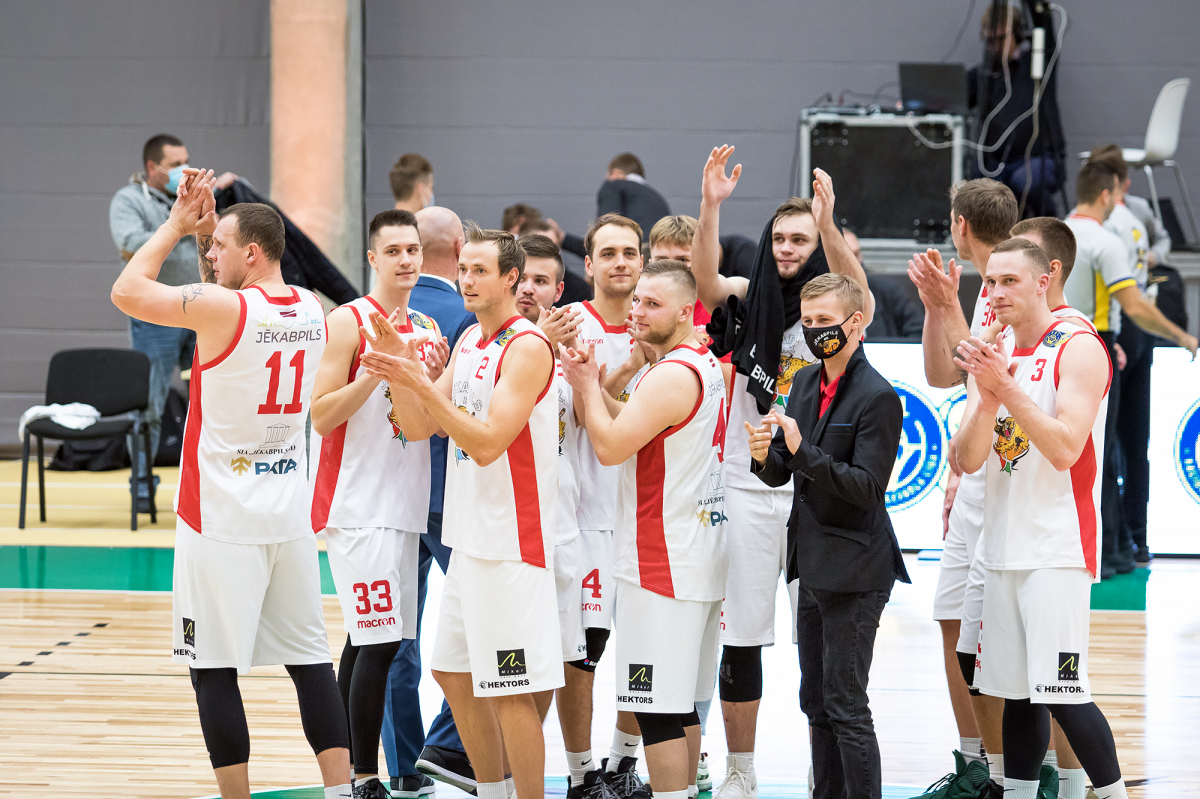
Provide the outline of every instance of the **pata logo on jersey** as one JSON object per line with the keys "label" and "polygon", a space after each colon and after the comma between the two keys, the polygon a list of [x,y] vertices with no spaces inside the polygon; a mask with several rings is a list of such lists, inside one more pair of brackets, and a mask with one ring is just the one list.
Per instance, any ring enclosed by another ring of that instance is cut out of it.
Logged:
{"label": "pata logo on jersey", "polygon": [[1197,452],[1200,441],[1200,400],[1196,400],[1186,412],[1180,422],[1175,436],[1174,457],[1177,475],[1187,494],[1195,501],[1200,503],[1200,469],[1197,462]]}
{"label": "pata logo on jersey", "polygon": [[182,616],[182,631],[185,646],[195,647],[195,624],[193,620]]}
{"label": "pata logo on jersey", "polygon": [[499,676],[518,676],[527,674],[527,670],[524,649],[515,649],[513,650],[498,650],[497,654],[498,672]]}
{"label": "pata logo on jersey", "polygon": [[720,510],[711,510],[705,507],[723,503],[725,498],[725,493],[720,469],[709,474],[709,487],[706,497],[697,501],[698,508],[697,513],[697,518],[702,527],[715,526],[722,524],[727,520],[727,516]]}
{"label": "pata logo on jersey", "polygon": [[994,431],[997,435],[993,448],[1000,460],[1001,466],[1001,472],[1011,474],[1016,463],[1029,451],[1029,440],[1016,421],[1010,416],[999,420],[994,427]]}
{"label": "pata logo on jersey", "polygon": [[892,380],[892,384],[900,398],[904,414],[898,453],[886,494],[886,506],[891,512],[903,510],[920,502],[938,483],[945,461],[947,434],[936,408],[920,391],[904,383]]}
{"label": "pata logo on jersey", "polygon": [[631,663],[629,666],[629,679],[628,689],[631,691],[650,692],[652,690],[653,678],[653,666],[648,664],[635,664]]}
{"label": "pata logo on jersey", "polygon": [[[230,467],[233,473],[239,477],[251,473],[258,475],[270,474],[281,475],[295,471],[298,467],[297,461],[291,456],[297,449],[297,445],[286,443],[292,427],[284,422],[267,425],[264,431],[262,443],[252,448],[238,449],[230,461]],[[280,456],[274,458],[268,456]]]}

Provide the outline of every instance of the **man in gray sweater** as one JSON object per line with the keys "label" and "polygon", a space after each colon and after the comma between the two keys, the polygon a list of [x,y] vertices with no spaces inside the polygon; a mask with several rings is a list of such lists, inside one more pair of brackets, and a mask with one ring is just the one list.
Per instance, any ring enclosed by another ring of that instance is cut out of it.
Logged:
{"label": "man in gray sweater", "polygon": [[[145,143],[142,154],[143,171],[132,176],[127,184],[116,192],[110,204],[109,215],[111,234],[123,263],[127,263],[140,248],[168,218],[189,152],[181,140],[169,134],[158,134]],[[130,318],[131,347],[146,354],[151,361],[149,422],[151,433],[151,452],[157,454],[161,429],[161,417],[175,368],[190,369],[195,345],[195,334],[189,330],[165,327]],[[180,286],[196,282],[200,269],[196,237],[189,236],[181,239],[166,259],[157,280],[165,285]],[[148,512],[151,500],[144,483],[138,481],[139,512]],[[137,461],[136,475],[140,477],[145,471],[145,455],[140,451],[130,456]],[[237,178],[231,173],[225,173],[218,180],[217,187],[224,188]]]}

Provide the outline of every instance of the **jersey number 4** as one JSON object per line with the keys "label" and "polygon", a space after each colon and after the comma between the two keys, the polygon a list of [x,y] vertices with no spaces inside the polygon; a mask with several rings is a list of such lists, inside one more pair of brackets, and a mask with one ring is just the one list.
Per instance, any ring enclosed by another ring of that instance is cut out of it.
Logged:
{"label": "jersey number 4", "polygon": [[[380,580],[371,583],[369,587],[367,583],[357,583],[352,586],[357,598],[356,610],[358,614],[363,615],[369,614],[373,610],[380,613],[392,611],[393,605],[390,590],[390,583],[386,580]],[[373,591],[377,593],[376,601],[373,605],[369,594]]]}
{"label": "jersey number 4", "polygon": [[278,393],[282,368],[282,351],[276,351],[270,356],[265,365],[270,371],[270,375],[266,401],[258,406],[258,414],[296,414],[302,412],[302,404],[300,399],[303,379],[305,351],[299,349],[293,356],[289,363],[295,373],[295,377],[291,402],[282,406],[278,401]]}
{"label": "jersey number 4", "polygon": [[594,569],[586,575],[582,582],[583,587],[591,590],[592,594],[592,598],[601,598],[601,587],[598,569]]}

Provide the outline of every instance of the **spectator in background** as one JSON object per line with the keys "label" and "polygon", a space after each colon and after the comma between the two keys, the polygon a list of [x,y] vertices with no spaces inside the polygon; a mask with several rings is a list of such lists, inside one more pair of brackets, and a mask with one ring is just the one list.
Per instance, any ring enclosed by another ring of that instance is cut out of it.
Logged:
{"label": "spectator in background", "polygon": [[[593,299],[592,288],[588,281],[570,269],[566,269],[563,281],[564,287],[556,306],[562,308],[574,303]],[[519,226],[515,235],[519,238],[531,235],[542,235],[551,240],[555,245],[560,247],[565,236],[562,230],[553,220],[544,218],[538,211],[537,216],[528,218]]]}
{"label": "spectator in background", "polygon": [[427,159],[418,154],[409,153],[400,157],[389,173],[389,179],[395,202],[394,208],[401,210],[407,210],[413,213],[434,204],[433,180],[433,167]]}
{"label": "spectator in background", "polygon": [[661,218],[670,214],[670,209],[664,197],[646,182],[644,169],[641,161],[636,155],[627,152],[618,155],[610,162],[605,180],[597,193],[597,218],[611,212],[631,219],[638,223],[642,230],[649,231]]}
{"label": "spectator in background", "polygon": [[[904,274],[898,276],[874,274],[864,266],[869,288],[876,301],[875,314],[866,332],[868,340],[891,339],[908,339],[920,341],[924,323],[924,307],[920,301],[909,296],[904,287],[912,284]],[[856,234],[849,229],[843,229],[843,234],[855,257],[863,264],[861,244]]]}
{"label": "spectator in background", "polygon": [[502,215],[501,228],[509,232],[515,236],[519,235],[520,228],[527,222],[543,219],[543,213],[537,208],[521,203],[516,203],[505,208]]}
{"label": "spectator in background", "polygon": [[[110,231],[123,263],[128,263],[136,253],[167,220],[189,156],[187,148],[179,138],[169,134],[158,134],[143,145],[142,158],[143,170],[131,176],[127,185],[118,190],[111,201],[109,211]],[[196,342],[194,331],[178,328],[166,327],[130,318],[131,347],[146,354],[151,361],[149,422],[152,457],[157,453],[161,434],[161,417],[175,368],[190,369]],[[211,272],[202,274],[195,236],[187,236],[180,239],[163,264],[156,281],[169,286],[182,286],[200,281],[211,282]],[[145,454],[131,451],[131,459],[136,465],[131,476],[131,492],[136,479],[139,513],[149,512],[152,498],[142,479],[146,469]],[[217,179],[216,188],[227,188],[238,176],[225,172]]]}

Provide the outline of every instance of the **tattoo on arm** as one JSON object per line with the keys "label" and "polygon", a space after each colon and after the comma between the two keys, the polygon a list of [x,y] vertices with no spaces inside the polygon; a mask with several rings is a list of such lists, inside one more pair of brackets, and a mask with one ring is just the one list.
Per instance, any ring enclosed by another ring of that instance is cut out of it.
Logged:
{"label": "tattoo on arm", "polygon": [[953,384],[954,386],[961,385],[966,385],[969,376],[967,371],[959,368],[957,380]]}
{"label": "tattoo on arm", "polygon": [[204,284],[192,284],[181,287],[182,297],[182,307],[185,314],[186,312],[186,305],[190,302],[197,300],[203,294]]}
{"label": "tattoo on arm", "polygon": [[213,244],[213,235],[197,235],[196,240],[199,256],[199,267],[202,283],[216,284],[215,270],[213,261],[207,258],[206,254],[211,248]]}

